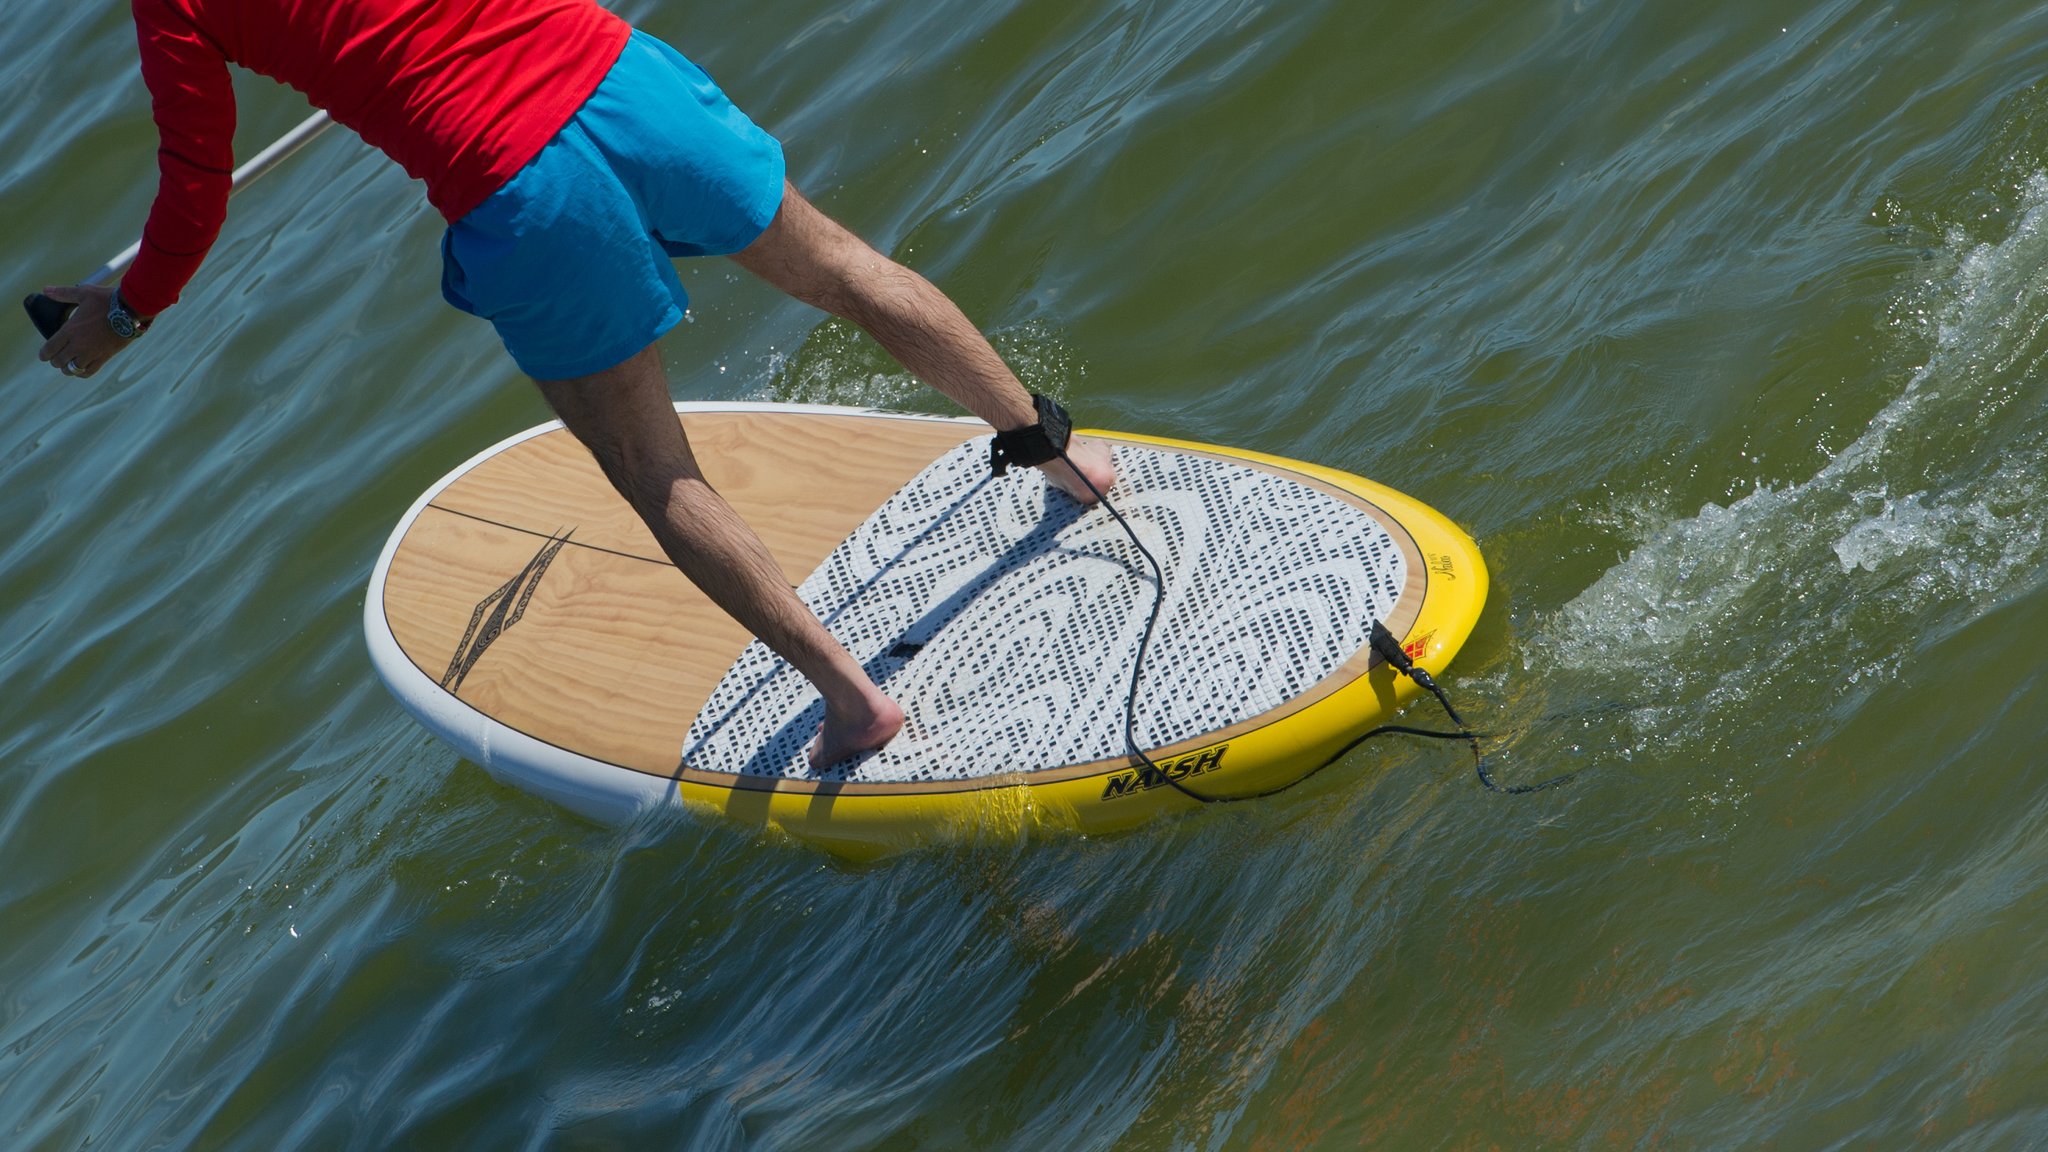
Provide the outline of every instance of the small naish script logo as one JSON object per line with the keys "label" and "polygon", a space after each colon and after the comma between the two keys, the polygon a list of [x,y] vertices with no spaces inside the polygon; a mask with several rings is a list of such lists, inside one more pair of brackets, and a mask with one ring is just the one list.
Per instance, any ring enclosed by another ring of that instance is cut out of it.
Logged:
{"label": "small naish script logo", "polygon": [[501,635],[520,620],[549,565],[573,533],[572,528],[548,540],[517,574],[477,604],[462,639],[440,684],[446,691],[455,692],[483,654]]}
{"label": "small naish script logo", "polygon": [[1453,558],[1448,555],[1430,555],[1428,565],[1430,572],[1450,580],[1457,580]]}
{"label": "small naish script logo", "polygon": [[1100,799],[1108,800],[1167,785],[1171,781],[1177,781],[1214,771],[1220,767],[1229,745],[1225,744],[1158,763],[1156,767],[1130,770],[1110,775]]}

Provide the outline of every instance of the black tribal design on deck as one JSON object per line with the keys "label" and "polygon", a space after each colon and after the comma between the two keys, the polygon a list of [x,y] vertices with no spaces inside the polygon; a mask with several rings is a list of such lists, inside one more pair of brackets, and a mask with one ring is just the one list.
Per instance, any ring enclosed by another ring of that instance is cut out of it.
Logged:
{"label": "black tribal design on deck", "polygon": [[[1394,613],[1409,578],[1403,548],[1371,510],[1280,473],[1205,454],[1117,444],[1114,500],[1164,566],[1164,594],[1121,526],[1047,490],[1042,473],[1027,470],[996,481],[988,472],[989,437],[969,440],[930,465],[884,504],[806,578],[798,594],[907,715],[905,728],[885,749],[822,778],[864,783],[989,780],[1011,772],[1123,759],[1128,680],[1153,597],[1163,595],[1159,627],[1140,681],[1136,732],[1141,748],[1156,749],[1207,736],[1296,700],[1366,647],[1373,622]],[[684,741],[685,763],[709,771],[814,781],[805,751],[823,712],[817,693],[795,670],[757,641],[745,649],[698,714]],[[1158,767],[1209,770],[1197,756]]]}
{"label": "black tribal design on deck", "polygon": [[440,685],[451,693],[456,691],[484,652],[507,630],[520,620],[550,563],[573,533],[572,528],[549,540],[517,574],[478,604]]}

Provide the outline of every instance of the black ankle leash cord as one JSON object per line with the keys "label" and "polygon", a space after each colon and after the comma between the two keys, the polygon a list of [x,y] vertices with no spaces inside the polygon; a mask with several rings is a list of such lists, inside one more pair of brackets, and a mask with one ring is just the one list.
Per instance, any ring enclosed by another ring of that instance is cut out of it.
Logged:
{"label": "black ankle leash cord", "polygon": [[1488,790],[1502,794],[1526,794],[1541,791],[1571,780],[1577,773],[1566,773],[1535,784],[1503,787],[1495,782],[1487,768],[1479,742],[1479,734],[1470,729],[1426,669],[1415,666],[1398,641],[1382,622],[1375,620],[1372,626],[1370,644],[1399,674],[1406,675],[1435,698],[1458,731],[1454,733],[1389,725],[1375,728],[1344,747],[1331,760],[1340,757],[1366,739],[1380,734],[1393,733],[1451,739],[1465,739],[1472,750],[1476,775]]}
{"label": "black ankle leash cord", "polygon": [[1183,794],[1203,803],[1227,802],[1230,798],[1209,797],[1195,792],[1160,768],[1139,746],[1135,737],[1135,717],[1138,691],[1145,657],[1163,605],[1164,593],[1163,567],[1121,513],[1069,458],[1063,443],[1056,446],[1058,457],[1096,498],[1098,503],[1112,515],[1150,565],[1155,575],[1155,595],[1133,662],[1127,695],[1124,734],[1129,754],[1143,765],[1141,780],[1155,777],[1164,781]]}
{"label": "black ankle leash cord", "polygon": [[1034,396],[1043,424],[1055,434],[1046,436],[1046,444],[1119,524],[1154,571],[1156,594],[1134,657],[1126,701],[1125,734],[1128,755],[1142,766],[1141,780],[1161,780],[1185,796],[1205,804],[1226,803],[1266,798],[1287,790],[1325,769],[1370,739],[1386,735],[1406,735],[1436,739],[1465,740],[1472,752],[1475,771],[1483,786],[1496,794],[1519,795],[1542,791],[1572,780],[1577,773],[1568,773],[1534,784],[1502,787],[1488,771],[1478,734],[1472,731],[1425,668],[1417,667],[1402,649],[1399,641],[1378,619],[1373,622],[1369,642],[1384,661],[1433,696],[1458,730],[1454,732],[1381,724],[1350,741],[1317,766],[1292,781],[1262,792],[1229,797],[1209,796],[1192,789],[1160,768],[1139,746],[1134,732],[1137,698],[1145,660],[1163,604],[1165,585],[1163,567],[1119,510],[1072,461],[1065,449],[1069,427],[1065,411],[1046,398]]}

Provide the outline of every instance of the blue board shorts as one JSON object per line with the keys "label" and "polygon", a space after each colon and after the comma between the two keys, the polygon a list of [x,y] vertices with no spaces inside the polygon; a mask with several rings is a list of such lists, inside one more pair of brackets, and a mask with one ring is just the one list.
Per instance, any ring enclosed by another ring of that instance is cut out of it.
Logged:
{"label": "blue board shorts", "polygon": [[454,307],[491,321],[517,365],[535,379],[554,380],[587,375],[616,366],[648,346],[682,319],[688,300],[670,258],[734,253],[746,247],[771,224],[784,194],[784,158],[780,144],[736,109],[704,71],[660,40],[636,30],[603,81],[551,142],[503,187],[447,229],[443,239],[443,295]]}

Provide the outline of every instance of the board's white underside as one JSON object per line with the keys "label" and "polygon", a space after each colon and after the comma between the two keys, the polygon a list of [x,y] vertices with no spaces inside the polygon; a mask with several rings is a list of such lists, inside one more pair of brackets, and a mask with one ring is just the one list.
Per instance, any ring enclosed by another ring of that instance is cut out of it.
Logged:
{"label": "board's white underside", "polygon": [[[1155,596],[1153,571],[1106,510],[1080,508],[1028,468],[991,478],[985,436],[940,457],[864,523],[799,587],[799,594],[908,716],[903,732],[884,750],[825,772],[822,779],[880,782],[969,779],[1097,761],[1124,753],[1126,700],[1138,645]],[[1373,517],[1349,503],[1271,472],[1203,455],[1119,444],[1114,502],[1166,570],[1166,592],[1139,686],[1136,734],[1141,747],[1155,748],[1221,729],[1285,704],[1334,671],[1366,644],[1371,622],[1391,613],[1408,574],[1398,545]],[[744,651],[692,724],[682,752],[689,768],[812,781],[804,750],[822,719],[822,702],[804,679],[757,640]]]}

